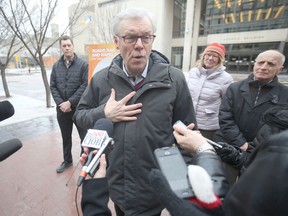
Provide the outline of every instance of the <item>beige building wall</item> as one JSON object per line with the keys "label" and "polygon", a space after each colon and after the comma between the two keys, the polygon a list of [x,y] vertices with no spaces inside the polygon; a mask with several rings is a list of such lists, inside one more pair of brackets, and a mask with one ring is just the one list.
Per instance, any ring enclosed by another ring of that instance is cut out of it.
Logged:
{"label": "beige building wall", "polygon": [[91,0],[87,1],[83,1],[86,3],[79,8],[77,8],[78,4],[78,3],[73,5],[69,7],[68,13],[71,18],[74,14],[76,9],[82,12],[82,14],[79,18],[76,24],[72,25],[70,29],[70,34],[73,39],[75,50],[76,53],[81,56],[85,56],[86,54],[85,45],[87,44],[94,43],[95,39],[94,40],[95,24],[94,26],[95,21],[94,18],[96,1],[92,1]]}

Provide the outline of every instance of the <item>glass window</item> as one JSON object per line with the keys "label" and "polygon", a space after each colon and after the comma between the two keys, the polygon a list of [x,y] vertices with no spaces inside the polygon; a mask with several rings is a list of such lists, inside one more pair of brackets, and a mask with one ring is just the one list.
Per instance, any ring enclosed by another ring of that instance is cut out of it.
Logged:
{"label": "glass window", "polygon": [[184,36],[185,27],[186,15],[186,9],[187,1],[185,0],[175,0],[174,3],[173,23],[173,32],[172,37],[175,38],[183,38]]}
{"label": "glass window", "polygon": [[182,69],[183,57],[183,47],[172,47],[172,51],[171,56],[172,54],[171,61],[171,65],[177,68]]}
{"label": "glass window", "polygon": [[249,73],[253,71],[253,67],[255,60],[255,59],[260,52],[271,49],[278,49],[279,47],[279,43],[272,42],[270,43],[266,43],[244,44],[237,44],[225,45],[226,49],[227,50],[225,59],[226,59],[225,63],[226,69],[229,72],[234,72]]}
{"label": "glass window", "polygon": [[[219,33],[233,32],[250,31],[270,29],[288,28],[288,1],[274,0],[275,1],[259,0],[243,1],[235,0],[226,1],[212,0],[205,1],[206,5],[206,12],[201,15],[201,20],[204,24],[204,27],[201,29],[204,35]],[[202,2],[202,6],[205,7],[205,6]]]}

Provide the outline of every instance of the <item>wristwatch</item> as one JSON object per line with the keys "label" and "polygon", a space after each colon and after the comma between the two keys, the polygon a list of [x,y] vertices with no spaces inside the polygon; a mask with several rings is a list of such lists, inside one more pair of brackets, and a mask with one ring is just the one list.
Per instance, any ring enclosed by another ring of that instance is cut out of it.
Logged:
{"label": "wristwatch", "polygon": [[212,145],[211,145],[207,143],[204,144],[197,148],[196,153],[197,154],[204,152],[208,152],[208,151],[212,153],[215,153],[215,150]]}

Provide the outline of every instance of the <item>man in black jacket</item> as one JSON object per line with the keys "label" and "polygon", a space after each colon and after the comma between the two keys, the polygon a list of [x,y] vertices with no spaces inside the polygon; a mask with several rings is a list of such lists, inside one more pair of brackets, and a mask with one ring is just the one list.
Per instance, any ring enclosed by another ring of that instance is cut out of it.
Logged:
{"label": "man in black jacket", "polygon": [[[285,58],[283,54],[275,50],[269,50],[261,53],[256,57],[252,75],[251,73],[248,78],[230,85],[227,90],[220,107],[219,114],[219,120],[220,130],[215,133],[214,141],[219,142],[225,142],[241,149],[244,151],[250,151],[249,142],[253,141],[262,125],[263,125],[262,118],[265,111],[272,107],[288,104],[288,88],[279,82],[278,79],[277,74],[282,71]],[[227,175],[231,184],[235,181],[238,174],[238,170],[234,170],[227,164]]]}
{"label": "man in black jacket", "polygon": [[[61,51],[63,52],[63,56],[53,65],[50,81],[50,87],[52,96],[56,104],[57,118],[59,126],[61,131],[63,146],[63,154],[64,160],[61,164],[56,170],[57,173],[61,173],[65,171],[68,167],[72,166],[73,162],[71,151],[72,146],[72,142],[73,116],[75,112],[76,107],[84,91],[87,86],[88,68],[88,63],[77,56],[74,52],[74,47],[72,39],[68,36],[62,36],[59,41]],[[81,141],[82,142],[86,134],[86,131],[75,124],[77,128]]]}
{"label": "man in black jacket", "polygon": [[282,71],[285,58],[283,54],[275,50],[269,50],[259,54],[255,60],[255,64],[253,69],[253,73],[247,79],[231,84],[228,88],[225,96],[222,101],[219,113],[219,119],[220,129],[216,136],[216,141],[224,141],[230,144],[238,147],[245,151],[249,148],[248,142],[252,142],[263,124],[262,119],[263,113],[270,108],[275,106],[288,104],[288,88],[279,82],[278,79],[277,74]]}

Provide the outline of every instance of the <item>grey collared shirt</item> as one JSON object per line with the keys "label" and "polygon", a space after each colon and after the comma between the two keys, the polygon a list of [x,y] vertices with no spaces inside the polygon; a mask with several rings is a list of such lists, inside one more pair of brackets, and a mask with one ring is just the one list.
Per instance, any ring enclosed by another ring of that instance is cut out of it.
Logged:
{"label": "grey collared shirt", "polygon": [[149,63],[148,61],[145,67],[145,68],[141,74],[134,76],[133,76],[127,71],[125,66],[123,62],[123,70],[129,79],[132,84],[135,85],[140,82],[144,79],[146,78],[147,74],[147,72]]}

